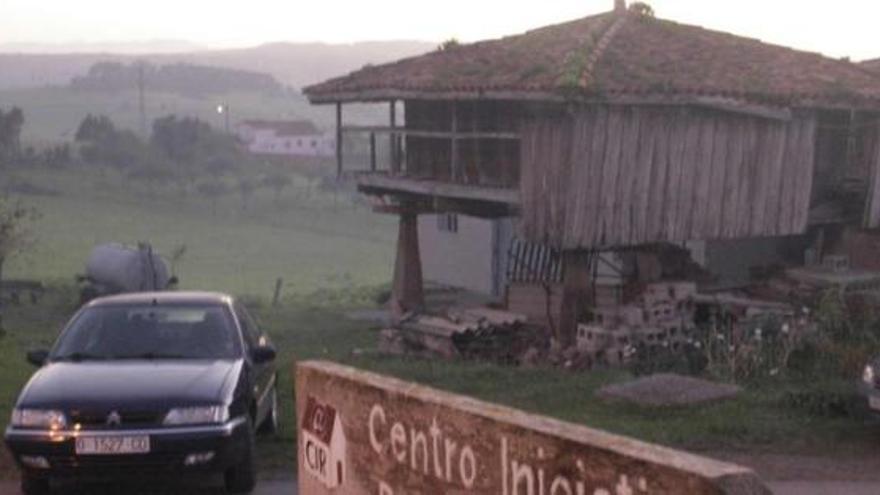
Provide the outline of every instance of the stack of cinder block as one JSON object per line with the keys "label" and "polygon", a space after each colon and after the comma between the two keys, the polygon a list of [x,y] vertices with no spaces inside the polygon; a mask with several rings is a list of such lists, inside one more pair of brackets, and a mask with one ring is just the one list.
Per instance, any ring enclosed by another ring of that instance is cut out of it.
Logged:
{"label": "stack of cinder block", "polygon": [[579,325],[576,344],[580,350],[591,355],[596,362],[614,366],[626,364],[634,355],[636,351],[650,354],[659,352],[663,349],[680,350],[693,331],[695,306],[693,299],[697,292],[695,284],[690,282],[660,282],[646,285],[640,295],[629,304],[621,305],[599,306],[594,309],[593,321]]}

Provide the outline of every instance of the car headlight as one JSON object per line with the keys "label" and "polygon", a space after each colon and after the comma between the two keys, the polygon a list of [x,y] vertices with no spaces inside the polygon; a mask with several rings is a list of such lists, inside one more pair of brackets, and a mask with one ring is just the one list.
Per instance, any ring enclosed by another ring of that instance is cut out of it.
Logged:
{"label": "car headlight", "polygon": [[38,409],[17,408],[12,411],[11,423],[14,427],[33,428],[46,428],[54,430],[58,430],[63,428],[68,424],[63,411]]}
{"label": "car headlight", "polygon": [[870,385],[874,385],[875,379],[875,372],[873,366],[869,364],[864,367],[862,378],[863,382]]}
{"label": "car headlight", "polygon": [[228,419],[228,409],[224,406],[204,406],[202,407],[194,407],[176,408],[169,411],[162,423],[167,426],[201,424],[217,424],[226,422]]}

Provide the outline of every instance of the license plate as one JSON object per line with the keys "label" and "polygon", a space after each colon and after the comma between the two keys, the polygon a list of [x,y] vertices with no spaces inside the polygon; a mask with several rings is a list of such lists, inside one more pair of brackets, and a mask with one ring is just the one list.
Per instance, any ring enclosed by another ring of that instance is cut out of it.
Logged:
{"label": "license plate", "polygon": [[870,398],[869,396],[869,407],[872,409],[876,410],[880,410],[880,397],[871,396]]}
{"label": "license plate", "polygon": [[136,454],[144,454],[150,452],[150,440],[148,435],[141,435],[139,436],[106,436],[80,437],[76,439],[76,443],[75,450],[77,455],[113,455]]}

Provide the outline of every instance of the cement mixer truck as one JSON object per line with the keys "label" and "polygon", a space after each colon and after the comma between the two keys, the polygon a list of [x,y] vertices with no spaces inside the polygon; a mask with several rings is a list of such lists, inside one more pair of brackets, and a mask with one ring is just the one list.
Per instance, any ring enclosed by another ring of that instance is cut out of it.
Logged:
{"label": "cement mixer truck", "polygon": [[171,274],[168,263],[155,251],[149,243],[140,243],[137,247],[114,243],[95,245],[86,261],[86,273],[79,277],[81,284],[80,296],[82,304],[100,296],[120,293],[169,290],[178,282]]}

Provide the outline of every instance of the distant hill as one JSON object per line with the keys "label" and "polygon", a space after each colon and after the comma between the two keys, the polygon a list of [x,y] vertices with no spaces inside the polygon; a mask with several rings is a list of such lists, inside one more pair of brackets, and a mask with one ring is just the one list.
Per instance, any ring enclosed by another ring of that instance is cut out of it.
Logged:
{"label": "distant hill", "polygon": [[348,73],[365,65],[382,63],[427,52],[435,48],[435,43],[411,41],[388,41],[384,42],[364,42],[347,44],[303,43],[273,43],[245,49],[193,51],[185,53],[165,53],[142,55],[111,53],[70,53],[66,54],[0,53],[0,89],[32,88],[50,86],[66,86],[74,77],[85,75],[92,66],[99,62],[129,63],[136,60],[143,60],[162,65],[181,63],[261,72],[271,75],[283,84],[297,88],[332,77]]}
{"label": "distant hill", "polygon": [[252,71],[181,63],[166,65],[157,65],[147,62],[135,62],[128,64],[113,62],[99,62],[91,67],[86,75],[74,77],[70,84],[71,89],[96,92],[117,91],[130,91],[141,83],[152,92],[161,92],[193,97],[197,97],[237,91],[252,92],[267,95],[278,95],[285,89],[270,75]]}

